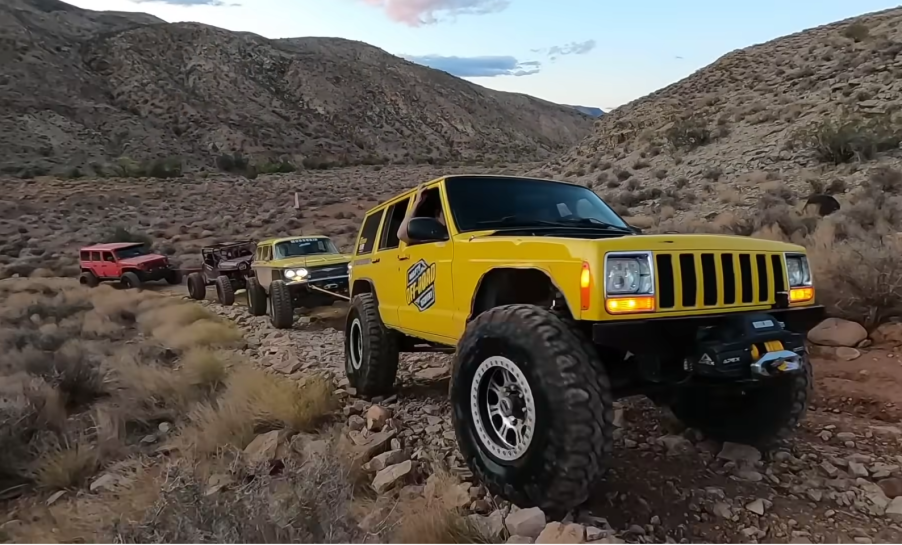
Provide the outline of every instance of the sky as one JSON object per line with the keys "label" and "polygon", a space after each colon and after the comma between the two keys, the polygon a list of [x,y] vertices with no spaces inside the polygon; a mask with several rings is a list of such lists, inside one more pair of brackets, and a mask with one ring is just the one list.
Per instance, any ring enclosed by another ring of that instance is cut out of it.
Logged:
{"label": "sky", "polygon": [[237,31],[247,31],[271,38],[311,36],[341,37],[366,42],[415,62],[440,69],[493,89],[523,93],[559,103],[612,109],[681,79],[730,51],[845,18],[898,6],[895,2],[876,0],[767,0],[729,2],[709,0],[655,0],[610,2],[602,0],[67,0],[80,7],[98,10],[144,11],[170,22],[195,21]]}

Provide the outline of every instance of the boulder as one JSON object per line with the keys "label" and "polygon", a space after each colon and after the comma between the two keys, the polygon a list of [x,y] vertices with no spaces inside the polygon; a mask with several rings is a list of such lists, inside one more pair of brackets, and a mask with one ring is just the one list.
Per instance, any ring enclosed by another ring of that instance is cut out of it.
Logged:
{"label": "boulder", "polygon": [[808,340],[813,343],[824,346],[843,347],[854,347],[867,338],[867,332],[864,327],[855,322],[838,318],[831,317],[826,319],[809,331],[808,336]]}

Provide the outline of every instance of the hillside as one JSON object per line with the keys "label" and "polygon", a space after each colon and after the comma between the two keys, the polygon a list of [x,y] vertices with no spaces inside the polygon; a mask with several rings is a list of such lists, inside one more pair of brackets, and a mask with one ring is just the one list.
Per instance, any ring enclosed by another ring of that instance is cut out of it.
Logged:
{"label": "hillside", "polygon": [[564,155],[533,171],[591,185],[625,213],[652,215],[646,224],[676,216],[713,218],[719,213],[776,202],[796,204],[813,192],[831,192],[846,207],[855,191],[880,167],[901,165],[899,110],[902,99],[902,7],[826,25],[733,52],[680,81],[608,113],[596,121],[594,133]]}
{"label": "hillside", "polygon": [[248,33],[238,33],[198,24],[169,24],[148,15],[88,11],[54,0],[11,0],[0,4],[0,42],[5,43],[0,81],[0,143],[4,150],[0,171],[10,174],[78,168],[91,175],[89,166],[125,155],[137,160],[180,155],[196,165],[212,166],[218,153],[291,157],[294,162],[345,164],[349,163],[420,162],[439,159],[490,160],[543,159],[570,146],[589,133],[593,119],[572,109],[523,95],[493,91],[401,59],[364,43],[334,38],[267,39]]}

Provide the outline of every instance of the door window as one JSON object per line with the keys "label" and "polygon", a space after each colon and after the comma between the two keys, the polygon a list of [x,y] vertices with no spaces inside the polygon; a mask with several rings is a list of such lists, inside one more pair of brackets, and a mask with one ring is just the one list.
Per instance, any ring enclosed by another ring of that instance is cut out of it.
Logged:
{"label": "door window", "polygon": [[407,198],[390,206],[386,213],[387,220],[384,226],[379,246],[379,250],[384,250],[398,248],[400,244],[398,236],[398,231],[404,218],[411,199]]}

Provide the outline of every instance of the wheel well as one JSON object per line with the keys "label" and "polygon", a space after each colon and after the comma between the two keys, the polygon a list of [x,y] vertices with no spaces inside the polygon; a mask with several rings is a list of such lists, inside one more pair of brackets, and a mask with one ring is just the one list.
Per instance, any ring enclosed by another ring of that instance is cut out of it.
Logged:
{"label": "wheel well", "polygon": [[375,290],[373,285],[371,281],[367,279],[359,279],[354,281],[351,292],[351,297],[364,293],[371,293],[375,296]]}
{"label": "wheel well", "polygon": [[570,318],[572,314],[563,295],[551,279],[545,272],[538,269],[510,269],[496,269],[487,273],[481,278],[474,296],[468,321],[485,311],[498,306],[513,304],[531,304],[556,308],[565,313]]}

